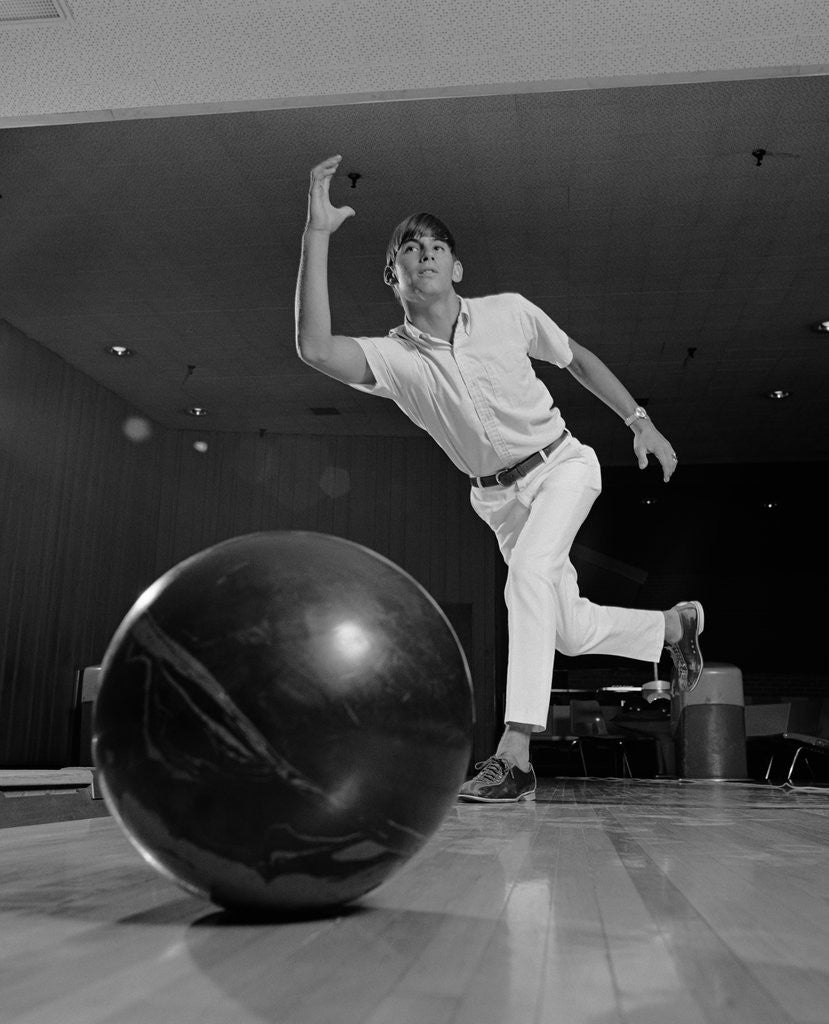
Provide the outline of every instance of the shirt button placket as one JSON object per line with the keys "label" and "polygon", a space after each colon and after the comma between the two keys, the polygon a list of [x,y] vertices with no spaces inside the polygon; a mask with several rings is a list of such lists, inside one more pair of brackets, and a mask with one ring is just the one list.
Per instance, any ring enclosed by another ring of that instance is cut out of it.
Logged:
{"label": "shirt button placket", "polygon": [[462,359],[456,351],[452,352],[460,375],[466,386],[486,434],[499,458],[505,461],[509,460],[509,452],[500,433],[496,416],[482,394],[474,368],[467,374],[465,370],[466,359]]}

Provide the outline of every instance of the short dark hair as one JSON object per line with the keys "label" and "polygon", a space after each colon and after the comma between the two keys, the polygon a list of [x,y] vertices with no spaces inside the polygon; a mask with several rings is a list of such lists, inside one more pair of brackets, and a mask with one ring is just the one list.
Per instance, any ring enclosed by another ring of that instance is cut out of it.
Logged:
{"label": "short dark hair", "polygon": [[387,246],[386,259],[386,268],[393,267],[397,252],[407,241],[420,238],[428,235],[446,243],[454,256],[456,252],[455,239],[446,225],[437,217],[428,213],[422,212],[411,215],[399,223],[395,229]]}

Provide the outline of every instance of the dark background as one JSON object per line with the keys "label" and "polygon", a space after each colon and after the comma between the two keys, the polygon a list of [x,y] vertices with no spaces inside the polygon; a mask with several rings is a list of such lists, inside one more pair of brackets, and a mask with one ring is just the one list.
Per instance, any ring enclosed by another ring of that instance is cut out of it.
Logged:
{"label": "dark background", "polygon": [[[464,639],[476,688],[476,756],[484,756],[500,724],[506,638],[501,593],[505,574],[493,539],[468,506],[468,484],[428,438],[332,437],[176,431],[154,425],[144,442],[130,441],[122,428],[134,410],[119,398],[7,324],[0,323],[3,396],[0,453],[0,667],[0,764],[17,766],[53,766],[68,763],[75,668],[100,662],[111,634],[141,591],[175,562],[219,540],[260,529],[310,529],[342,536],[374,548],[413,574],[445,608]],[[822,593],[827,569],[825,513],[820,496],[827,466],[815,463],[682,466],[667,487],[656,469],[606,468],[605,487],[573,549],[584,592],[598,602],[662,608],[689,597],[703,601],[706,611],[704,650],[707,659],[731,662],[743,670],[747,700],[829,695],[825,665]],[[571,687],[643,682],[652,677],[652,666],[607,658],[561,659]],[[207,441],[207,453],[192,448],[196,436]]]}

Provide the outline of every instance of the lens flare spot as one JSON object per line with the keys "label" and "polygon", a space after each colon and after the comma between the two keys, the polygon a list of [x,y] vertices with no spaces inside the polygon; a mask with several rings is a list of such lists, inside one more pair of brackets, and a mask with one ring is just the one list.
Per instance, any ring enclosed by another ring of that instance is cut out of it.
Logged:
{"label": "lens flare spot", "polygon": [[124,420],[122,427],[123,432],[127,439],[135,443],[140,443],[148,441],[152,437],[153,431],[152,425],[149,420],[140,416],[131,416]]}

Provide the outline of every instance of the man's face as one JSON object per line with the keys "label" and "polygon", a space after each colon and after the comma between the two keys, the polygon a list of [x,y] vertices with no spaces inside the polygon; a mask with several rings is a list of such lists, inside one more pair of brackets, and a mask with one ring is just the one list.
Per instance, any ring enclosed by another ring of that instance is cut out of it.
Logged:
{"label": "man's face", "polygon": [[461,266],[454,256],[447,243],[430,235],[425,235],[415,239],[409,239],[402,244],[395,258],[394,269],[397,287],[401,297],[412,300],[436,295],[450,290],[453,284],[461,280]]}

